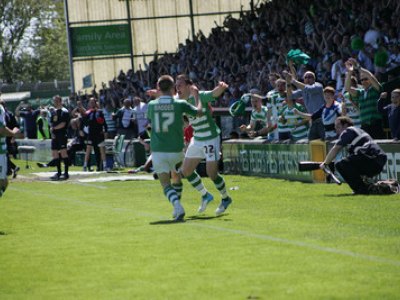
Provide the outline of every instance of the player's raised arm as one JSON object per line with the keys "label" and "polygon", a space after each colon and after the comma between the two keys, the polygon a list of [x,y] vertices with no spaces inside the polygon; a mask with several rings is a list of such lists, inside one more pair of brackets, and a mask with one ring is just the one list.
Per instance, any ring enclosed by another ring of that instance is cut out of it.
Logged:
{"label": "player's raised arm", "polygon": [[229,86],[229,85],[222,81],[220,81],[217,86],[213,89],[212,94],[213,97],[216,98],[217,98],[224,93],[224,92]]}
{"label": "player's raised arm", "polygon": [[161,96],[161,92],[157,89],[151,89],[146,91],[146,95],[152,98],[159,98]]}
{"label": "player's raised arm", "polygon": [[203,115],[203,108],[202,103],[199,96],[199,91],[197,87],[193,84],[190,87],[190,92],[193,97],[194,97],[196,106],[198,113],[197,111],[197,116],[200,117]]}

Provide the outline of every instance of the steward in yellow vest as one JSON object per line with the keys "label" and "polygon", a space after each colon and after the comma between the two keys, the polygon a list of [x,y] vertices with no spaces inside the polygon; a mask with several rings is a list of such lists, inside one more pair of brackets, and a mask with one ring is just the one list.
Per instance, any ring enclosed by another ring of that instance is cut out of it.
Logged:
{"label": "steward in yellow vest", "polygon": [[36,121],[38,130],[37,131],[37,135],[38,139],[48,139],[50,138],[50,134],[49,123],[47,116],[47,110],[41,110],[40,114],[37,119]]}

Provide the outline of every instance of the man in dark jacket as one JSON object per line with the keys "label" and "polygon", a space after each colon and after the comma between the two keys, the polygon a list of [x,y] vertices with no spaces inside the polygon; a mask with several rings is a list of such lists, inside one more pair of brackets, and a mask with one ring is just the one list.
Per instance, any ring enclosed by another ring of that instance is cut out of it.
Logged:
{"label": "man in dark jacket", "polygon": [[371,184],[367,183],[363,180],[362,176],[372,177],[378,175],[383,169],[387,160],[387,156],[384,152],[368,133],[361,129],[353,126],[353,121],[347,116],[337,117],[335,123],[335,127],[338,134],[339,138],[334,146],[327,155],[324,162],[319,166],[322,168],[332,162],[342,148],[348,146],[349,155],[335,163],[335,167],[336,169],[353,190],[354,194],[370,194],[371,188]]}

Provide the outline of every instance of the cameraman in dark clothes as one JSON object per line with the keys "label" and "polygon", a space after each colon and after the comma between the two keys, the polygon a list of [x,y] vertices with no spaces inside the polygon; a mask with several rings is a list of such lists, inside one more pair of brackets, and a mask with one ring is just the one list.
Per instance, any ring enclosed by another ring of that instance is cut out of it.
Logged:
{"label": "cameraman in dark clothes", "polygon": [[321,169],[330,164],[335,158],[342,148],[348,146],[349,155],[335,163],[335,167],[352,189],[355,194],[371,194],[371,185],[363,181],[362,176],[372,177],[378,175],[383,169],[388,158],[384,152],[368,133],[361,129],[353,126],[353,122],[348,116],[341,116],[336,119],[335,126],[339,138],[334,146],[327,155],[324,162],[320,166]]}

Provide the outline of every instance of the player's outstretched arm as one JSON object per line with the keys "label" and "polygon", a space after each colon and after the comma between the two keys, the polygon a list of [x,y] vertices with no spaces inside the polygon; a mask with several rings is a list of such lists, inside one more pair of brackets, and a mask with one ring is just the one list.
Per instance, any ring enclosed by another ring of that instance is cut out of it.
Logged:
{"label": "player's outstretched arm", "polygon": [[0,136],[13,137],[19,137],[18,132],[19,134],[19,128],[15,127],[12,130],[7,127],[0,127]]}
{"label": "player's outstretched arm", "polygon": [[308,120],[311,119],[311,114],[302,112],[295,108],[293,109],[293,113],[299,116]]}
{"label": "player's outstretched arm", "polygon": [[151,89],[146,91],[146,95],[153,98],[159,98],[161,96],[161,92],[157,89]]}
{"label": "player's outstretched arm", "polygon": [[200,117],[203,115],[203,108],[201,100],[200,100],[198,88],[194,85],[191,85],[190,88],[191,95],[194,97],[197,110],[197,116]]}
{"label": "player's outstretched arm", "polygon": [[223,93],[229,86],[229,85],[222,81],[220,81],[217,86],[213,89],[212,94],[213,97],[216,98],[223,94]]}

